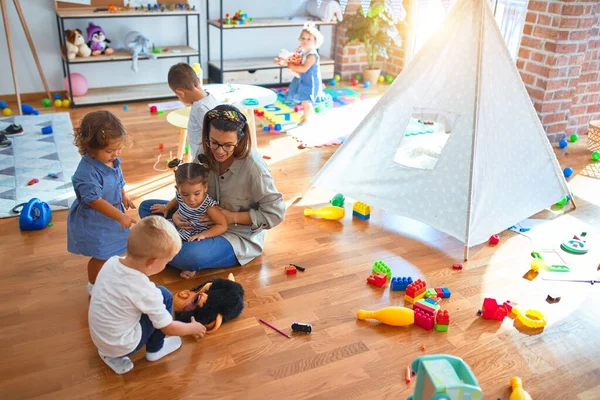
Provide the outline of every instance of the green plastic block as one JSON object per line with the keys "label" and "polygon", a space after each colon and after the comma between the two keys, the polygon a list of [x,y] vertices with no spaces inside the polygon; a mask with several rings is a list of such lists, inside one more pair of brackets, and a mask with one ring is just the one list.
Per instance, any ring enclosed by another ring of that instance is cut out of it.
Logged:
{"label": "green plastic block", "polygon": [[379,260],[374,263],[373,268],[373,273],[383,273],[387,275],[388,281],[392,279],[392,274],[391,270],[387,264],[380,260]]}
{"label": "green plastic block", "polygon": [[427,289],[424,296],[427,298],[437,296],[437,293],[434,288],[430,288],[428,289]]}
{"label": "green plastic block", "polygon": [[435,325],[435,330],[441,332],[447,332],[449,326],[447,325]]}

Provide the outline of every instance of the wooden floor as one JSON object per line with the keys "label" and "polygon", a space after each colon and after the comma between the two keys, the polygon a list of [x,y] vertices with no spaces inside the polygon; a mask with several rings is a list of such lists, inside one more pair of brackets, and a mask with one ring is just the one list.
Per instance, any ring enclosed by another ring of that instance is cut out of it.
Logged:
{"label": "wooden floor", "polygon": [[[474,371],[487,399],[509,399],[509,377],[518,375],[534,399],[600,399],[600,285],[524,280],[532,249],[557,248],[562,240],[585,229],[593,249],[585,256],[571,256],[561,253],[574,270],[590,279],[598,279],[600,208],[600,180],[578,176],[570,180],[579,207],[573,212],[545,211],[536,217],[553,220],[542,227],[529,232],[529,237],[503,231],[499,246],[482,245],[472,249],[472,258],[462,271],[452,271],[451,264],[461,260],[463,244],[421,223],[374,210],[370,222],[347,218],[338,223],[303,218],[302,208],[327,201],[322,193],[299,197],[309,186],[310,180],[336,148],[299,149],[292,138],[259,133],[260,151],[268,157],[272,173],[289,206],[284,224],[268,233],[265,254],[246,266],[231,269],[246,290],[245,313],[199,343],[185,337],[182,349],[158,362],[150,363],[138,352],[133,372],[118,377],[101,362],[91,341],[87,324],[86,259],[66,253],[66,212],[53,213],[54,226],[38,232],[20,233],[15,219],[0,219],[0,321],[0,399],[48,398],[217,399],[403,399],[411,394],[415,383],[404,383],[405,366],[421,354],[446,353],[462,357]],[[356,310],[403,304],[402,293],[373,287],[365,283],[373,261],[382,259],[392,267],[394,275],[425,278],[430,286],[447,286],[453,295],[441,305],[451,313],[449,333],[427,332],[417,327],[396,328],[355,319]],[[143,104],[129,104],[129,112],[118,106],[107,107],[122,118],[135,143],[123,153],[123,168],[129,190],[138,202],[148,197],[169,198],[173,193],[171,173],[154,171],[159,142],[175,152],[178,131],[167,124],[164,116],[151,116]],[[526,332],[507,318],[503,323],[483,320],[476,315],[484,297],[490,296],[502,301],[509,299],[546,313],[549,323],[543,332]],[[168,269],[152,279],[176,293],[212,276],[225,277],[228,270],[208,270],[191,283],[180,280],[176,271]],[[590,159],[583,139],[558,154],[562,165],[571,165],[578,174]],[[314,333],[286,338],[257,322],[259,316],[288,331],[292,321],[312,323]],[[290,262],[305,266],[307,271],[296,276],[284,276],[283,266]],[[75,126],[91,108],[70,111]],[[561,295],[563,301],[550,305],[544,301],[549,292]]]}

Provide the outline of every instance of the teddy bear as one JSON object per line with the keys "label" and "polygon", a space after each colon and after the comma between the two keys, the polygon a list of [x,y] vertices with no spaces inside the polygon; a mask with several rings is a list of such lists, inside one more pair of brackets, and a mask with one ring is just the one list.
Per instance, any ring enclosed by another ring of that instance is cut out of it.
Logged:
{"label": "teddy bear", "polygon": [[85,57],[90,56],[91,52],[90,48],[87,45],[84,38],[83,38],[81,30],[77,29],[73,29],[71,30],[66,30],[65,33],[66,34],[65,39],[67,51],[67,56],[69,60],[73,60],[76,56]]}
{"label": "teddy bear", "polygon": [[108,47],[108,43],[112,42],[107,38],[105,33],[101,27],[96,25],[92,22],[90,22],[87,28],[88,44],[92,52],[92,55],[95,56],[103,54],[109,55],[113,54],[114,50]]}
{"label": "teddy bear", "polygon": [[[286,66],[291,64],[294,65],[301,65],[302,61],[302,55],[303,51],[300,46],[295,49],[293,53],[285,49],[281,50],[278,57],[275,59],[277,64],[281,66]],[[294,76],[299,77],[299,74],[295,73],[294,72]]]}
{"label": "teddy bear", "polygon": [[184,322],[189,322],[193,316],[196,321],[205,325],[208,333],[214,332],[224,323],[236,318],[242,313],[244,306],[244,291],[241,285],[235,281],[234,275],[230,273],[227,279],[214,278],[190,290],[184,290],[174,295],[174,303],[175,319]]}
{"label": "teddy bear", "polygon": [[138,59],[140,55],[145,56],[149,59],[156,59],[157,57],[150,48],[150,41],[147,37],[136,31],[130,31],[125,37],[125,47],[132,55],[132,70],[137,73],[138,69]]}

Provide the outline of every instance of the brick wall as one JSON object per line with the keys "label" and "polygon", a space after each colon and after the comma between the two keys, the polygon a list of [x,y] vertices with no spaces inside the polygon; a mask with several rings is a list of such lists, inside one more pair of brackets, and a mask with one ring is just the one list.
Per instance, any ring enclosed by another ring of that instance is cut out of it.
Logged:
{"label": "brick wall", "polygon": [[544,127],[549,135],[565,132],[569,133],[585,133],[590,120],[600,118],[600,33],[600,3],[594,0],[530,0],[528,7],[521,45],[518,56],[517,65],[523,80]]}
{"label": "brick wall", "polygon": [[403,5],[407,13],[405,22],[400,30],[402,41],[402,45],[399,47],[394,47],[390,53],[384,67],[386,73],[396,76],[401,72],[405,64],[405,50],[408,40],[409,27],[412,20],[411,7],[410,9],[411,1],[409,0],[404,0]]}

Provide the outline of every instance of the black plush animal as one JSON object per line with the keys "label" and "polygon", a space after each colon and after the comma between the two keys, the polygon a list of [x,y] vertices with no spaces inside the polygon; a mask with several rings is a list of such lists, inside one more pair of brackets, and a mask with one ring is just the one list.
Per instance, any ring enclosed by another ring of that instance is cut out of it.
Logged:
{"label": "black plush animal", "polygon": [[228,279],[224,279],[214,278],[190,290],[185,290],[176,294],[174,298],[175,317],[177,321],[189,322],[192,316],[193,318],[207,327],[207,333],[215,331],[220,327],[222,323],[227,322],[237,317],[242,313],[244,306],[244,291],[241,285],[235,281],[233,274],[229,274]]}

